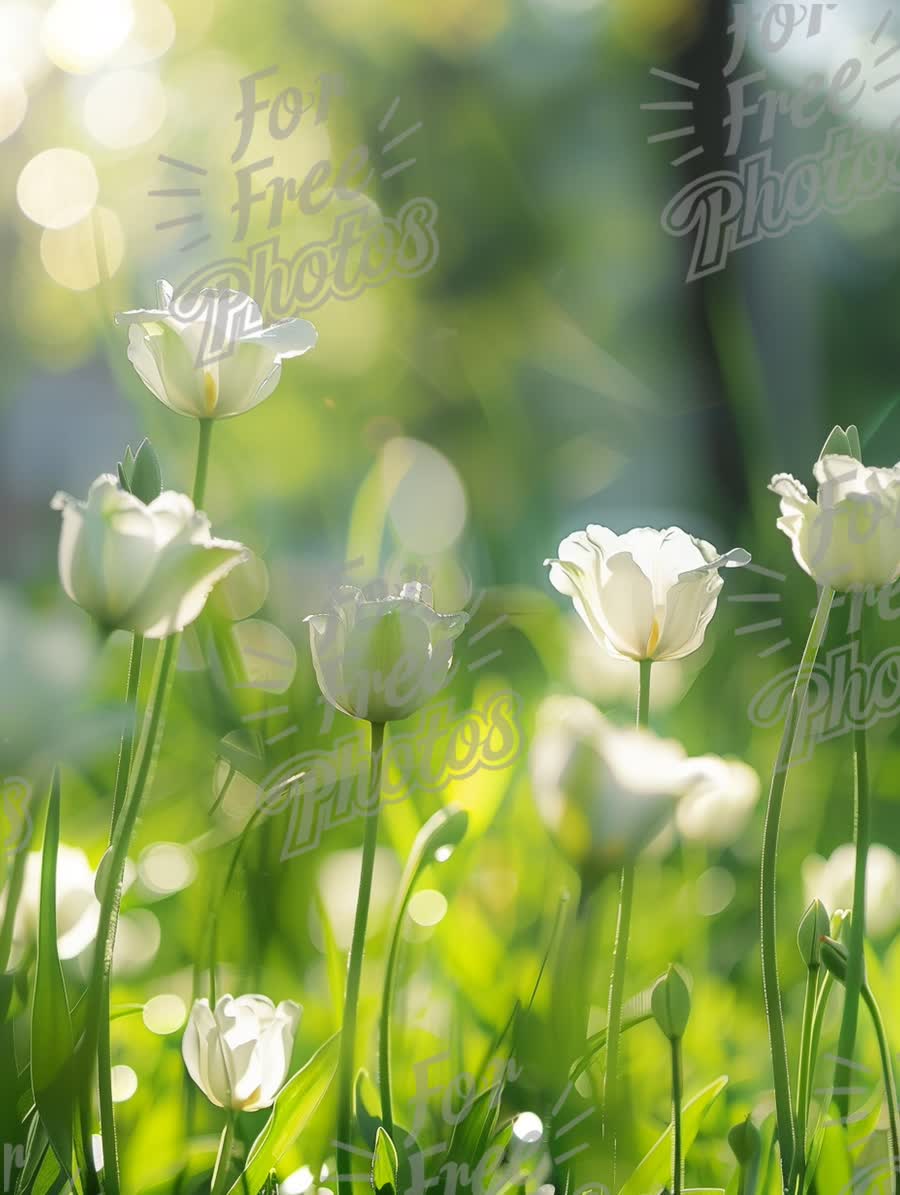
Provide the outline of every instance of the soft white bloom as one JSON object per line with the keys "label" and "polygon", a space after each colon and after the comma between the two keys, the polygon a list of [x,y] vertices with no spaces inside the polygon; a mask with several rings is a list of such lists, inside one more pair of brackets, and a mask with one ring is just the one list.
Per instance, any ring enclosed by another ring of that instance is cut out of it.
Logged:
{"label": "soft white bloom", "polygon": [[743,830],[760,795],[760,779],[755,770],[743,761],[711,755],[690,758],[685,765],[684,774],[688,787],[678,806],[676,813],[676,827],[684,838],[715,846],[723,846],[736,840]]}
{"label": "soft white bloom", "polygon": [[638,527],[621,536],[600,525],[589,525],[586,530],[573,533],[561,542],[558,557],[544,562],[550,566],[550,581],[558,591],[572,598],[575,609],[599,643],[614,657],[635,660],[673,660],[689,655],[701,646],[706,628],[715,613],[718,595],[723,585],[718,569],[748,564],[751,556],[741,548],[720,555],[712,545],[675,528],[660,530]]}
{"label": "soft white bloom", "polygon": [[240,543],[212,538],[208,518],[184,495],[166,490],[148,505],[121,489],[112,475],[102,475],[92,484],[85,504],[61,492],[52,501],[53,508],[63,511],[58,557],[60,578],[67,595],[107,629],[125,629],[150,638],[162,638],[181,630],[198,617],[214,584],[245,558],[245,548]]}
{"label": "soft white bloom", "polygon": [[428,587],[414,581],[403,585],[399,594],[369,600],[361,590],[346,585],[338,591],[332,612],[307,616],[313,662],[322,693],[337,709],[357,718],[379,723],[406,718],[424,705],[445,684],[452,660],[453,643],[468,621],[465,613],[439,614],[434,611]]}
{"label": "soft white bloom", "polygon": [[276,1006],[265,996],[253,994],[235,998],[226,994],[219,999],[213,1009],[205,998],[194,1002],[182,1040],[182,1054],[190,1076],[213,1104],[234,1110],[253,1111],[271,1106],[286,1078],[302,1008],[292,1001],[283,1001]]}
{"label": "soft white bloom", "polygon": [[[890,848],[881,844],[872,844],[868,850],[866,872],[866,927],[875,938],[889,934],[900,921],[900,860]],[[849,842],[836,848],[827,860],[818,855],[811,855],[804,860],[802,872],[807,902],[818,898],[831,915],[838,909],[852,909],[855,868],[855,848]]]}
{"label": "soft white bloom", "polygon": [[866,467],[850,455],[826,454],[812,467],[818,486],[817,501],[811,499],[804,485],[786,473],[774,476],[769,488],[780,497],[781,516],[776,525],[790,538],[795,560],[819,584],[843,591],[884,587],[900,577],[900,462],[892,468]]}
{"label": "soft white bloom", "polygon": [[[99,915],[99,904],[95,896],[94,873],[83,850],[60,843],[57,854],[56,895],[58,948],[60,959],[74,959],[95,939]],[[24,879],[14,919],[13,939],[16,956],[36,940],[39,917],[42,857],[40,852],[29,852],[25,862]],[[4,909],[6,898],[4,894],[0,901]]]}
{"label": "soft white bloom", "polygon": [[280,380],[282,360],[304,354],[316,344],[317,336],[314,326],[303,319],[292,319],[265,327],[260,309],[251,297],[238,291],[207,289],[175,297],[171,283],[158,281],[158,308],[129,311],[117,315],[117,322],[130,324],[128,356],[143,382],[158,399],[178,413],[202,419],[231,417],[253,408],[271,394]]}
{"label": "soft white bloom", "polygon": [[661,739],[647,729],[616,729],[588,701],[575,697],[554,696],[543,701],[538,710],[530,758],[532,783],[538,810],[548,829],[574,863],[605,871],[636,855],[674,812],[676,801],[684,790],[684,750],[676,741]]}

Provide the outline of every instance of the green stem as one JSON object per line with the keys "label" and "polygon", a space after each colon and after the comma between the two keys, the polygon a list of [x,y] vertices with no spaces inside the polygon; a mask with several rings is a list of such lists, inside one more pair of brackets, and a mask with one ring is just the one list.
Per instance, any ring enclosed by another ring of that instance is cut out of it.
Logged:
{"label": "green stem", "polygon": [[221,1195],[226,1190],[228,1174],[235,1136],[235,1112],[228,1110],[226,1122],[222,1132],[214,1171],[211,1183],[211,1195]]}
{"label": "green stem", "polygon": [[673,1113],[673,1180],[672,1195],[682,1195],[683,1183],[682,1115],[683,1081],[681,1039],[677,1037],[671,1040],[672,1099]]}
{"label": "green stem", "polygon": [[783,1185],[787,1186],[792,1171],[794,1144],[793,1115],[787,1050],[777,963],[776,942],[777,925],[776,914],[777,853],[780,820],[786,781],[794,745],[804,709],[813,667],[826,630],[834,592],[830,587],[823,587],[788,705],[782,737],[772,776],[766,812],[762,854],[760,890],[761,950],[764,998],[773,1071],[777,1128],[780,1147]]}
{"label": "green stem", "polygon": [[861,994],[870,1014],[877,1039],[882,1069],[888,1113],[889,1132],[894,1195],[900,1195],[900,1121],[898,1115],[897,1098],[890,1051],[882,1017],[876,1001],[868,985],[864,983]]}
{"label": "green stem", "polygon": [[366,817],[360,881],[348,966],[338,1069],[337,1162],[339,1195],[351,1195],[352,1191],[352,1134],[354,1065],[358,1000],[377,839],[383,750],[385,727],[383,723],[371,723],[370,795],[375,794],[374,808]]}
{"label": "green stem", "polygon": [[850,1097],[849,1088],[852,1084],[851,1066],[855,1045],[858,1016],[858,1003],[863,981],[864,964],[866,881],[867,860],[871,830],[870,823],[866,731],[864,726],[854,729],[854,814],[855,868],[846,983],[834,1078],[835,1098],[839,1114],[843,1119],[849,1115]]}
{"label": "green stem", "polygon": [[[102,990],[103,1009],[99,1024],[98,1057],[98,1079],[100,1126],[103,1151],[104,1184],[106,1195],[120,1195],[117,1142],[111,1073],[110,994],[110,982],[108,974],[104,980]],[[132,638],[127,680],[126,701],[128,712],[127,722],[121,738],[113,800],[110,835],[111,839],[126,796],[132,760],[137,718],[137,702],[144,642],[143,637],[135,634]]]}
{"label": "green stem", "polygon": [[113,832],[105,884],[103,888],[94,955],[87,993],[87,1012],[84,1037],[82,1042],[85,1082],[89,1091],[94,1058],[98,1051],[103,1017],[108,1002],[104,999],[110,974],[121,895],[124,866],[142,800],[154,763],[170,686],[170,675],[181,638],[177,633],[164,640],[159,655],[144,734],[139,750],[139,757],[132,784]]}
{"label": "green stem", "polygon": [[797,1084],[795,1120],[795,1133],[796,1145],[794,1158],[795,1176],[802,1182],[805,1163],[806,1131],[811,1070],[813,1065],[812,1046],[813,1027],[815,1015],[819,970],[817,966],[808,968],[805,990]]}
{"label": "green stem", "polygon": [[395,920],[386,963],[379,1029],[379,1080],[382,1122],[385,1130],[392,1139],[394,1131],[392,1104],[392,1091],[390,1049],[390,1037],[391,1017],[397,960],[404,912],[408,901],[408,897]]}
{"label": "green stem", "polygon": [[127,722],[121,738],[113,799],[110,834],[111,838],[126,795],[132,760],[137,718],[137,701],[140,679],[144,641],[143,637],[135,634],[132,638],[128,669],[126,694]]}
{"label": "green stem", "polygon": [[[603,1104],[604,1112],[604,1128],[608,1126],[615,1113],[618,1094],[618,1071],[620,1031],[634,886],[634,863],[628,860],[621,870],[618,912],[609,995],[607,1025],[607,1063],[604,1078]],[[648,725],[649,711],[651,660],[642,660],[639,664],[639,679],[637,713],[637,724],[640,729]]]}
{"label": "green stem", "polygon": [[195,507],[201,507],[204,502],[208,469],[211,438],[214,421],[213,419],[199,419],[199,436],[195,475],[192,497]]}

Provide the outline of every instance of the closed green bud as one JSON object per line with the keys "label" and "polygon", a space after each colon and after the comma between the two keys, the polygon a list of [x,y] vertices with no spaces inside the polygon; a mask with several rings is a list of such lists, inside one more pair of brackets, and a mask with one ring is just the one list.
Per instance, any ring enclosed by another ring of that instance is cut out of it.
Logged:
{"label": "closed green bud", "polygon": [[126,449],[123,460],[117,468],[119,482],[123,489],[137,497],[141,501],[148,504],[156,499],[162,491],[162,481],[159,461],[150,441],[146,437],[140,445],[137,453],[133,454],[129,445]]}
{"label": "closed green bud", "polygon": [[840,455],[854,458],[858,461],[862,460],[861,448],[858,431],[856,425],[850,425],[845,429],[838,425],[833,428],[826,441],[820,454],[820,458],[826,455]]}
{"label": "closed green bud", "polygon": [[820,940],[829,934],[830,923],[827,911],[821,901],[814,899],[805,912],[799,925],[797,939],[799,949],[804,961],[809,969],[817,970],[820,964],[819,950]]}
{"label": "closed green bud", "polygon": [[820,941],[820,955],[822,963],[830,973],[841,983],[845,983],[846,979],[848,962],[848,953],[845,945],[827,936],[823,936]]}
{"label": "closed green bud", "polygon": [[690,1016],[691,1004],[687,973],[676,964],[671,964],[664,976],[660,978],[654,986],[651,996],[651,1011],[658,1025],[667,1038],[675,1041],[683,1036]]}
{"label": "closed green bud", "polygon": [[735,1125],[729,1130],[727,1138],[730,1147],[736,1159],[740,1165],[745,1166],[754,1160],[760,1151],[760,1134],[749,1113],[745,1120]]}

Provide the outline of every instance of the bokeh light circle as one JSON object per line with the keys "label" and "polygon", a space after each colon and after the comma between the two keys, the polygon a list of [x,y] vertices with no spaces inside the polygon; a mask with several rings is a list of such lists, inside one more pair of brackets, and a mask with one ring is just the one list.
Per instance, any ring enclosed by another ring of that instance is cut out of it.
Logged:
{"label": "bokeh light circle", "polygon": [[28,105],[28,96],[21,79],[15,72],[0,66],[0,142],[13,134],[20,126],[25,116]]}
{"label": "bokeh light circle", "polygon": [[108,61],[125,42],[132,28],[134,16],[130,0],[54,0],[44,18],[41,34],[44,49],[48,57],[55,65],[68,72],[79,74],[92,72]]}
{"label": "bokeh light circle", "polygon": [[176,1032],[184,1025],[187,1015],[187,1009],[184,1001],[177,994],[165,993],[151,998],[144,1006],[142,1016],[145,1027],[154,1034],[162,1036]]}
{"label": "bokeh light circle", "polygon": [[124,149],[147,142],[160,128],[166,116],[167,106],[164,90],[158,78],[152,71],[129,69],[109,73],[96,81],[85,98],[83,112],[85,125],[93,138],[108,149]]}
{"label": "bokeh light circle", "polygon": [[60,229],[76,223],[90,213],[96,202],[99,191],[99,183],[93,163],[85,154],[69,148],[53,147],[38,153],[26,163],[19,176],[16,190],[18,203],[25,215],[35,223],[47,228]]}

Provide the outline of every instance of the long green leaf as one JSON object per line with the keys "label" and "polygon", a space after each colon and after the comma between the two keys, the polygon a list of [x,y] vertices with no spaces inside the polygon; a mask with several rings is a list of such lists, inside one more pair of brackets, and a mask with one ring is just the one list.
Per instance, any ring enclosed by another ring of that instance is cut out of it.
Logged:
{"label": "long green leaf", "polygon": [[[641,1161],[620,1190],[620,1195],[645,1195],[649,1192],[659,1190],[666,1185],[671,1165],[673,1128],[671,1123]],[[685,1155],[695,1140],[706,1112],[728,1082],[728,1076],[720,1076],[694,1096],[683,1108],[682,1121],[682,1134],[683,1150]]]}
{"label": "long green leaf", "polygon": [[[651,1019],[651,994],[656,981],[623,1004],[620,1032],[624,1032]],[[569,1078],[573,1083],[590,1067],[596,1057],[606,1045],[608,1028],[604,1027],[588,1039],[588,1048],[583,1055],[572,1064],[569,1074]]]}
{"label": "long green leaf", "polygon": [[277,1097],[268,1120],[250,1149],[244,1169],[226,1195],[255,1195],[265,1183],[271,1170],[276,1167],[284,1153],[290,1148],[313,1114],[327,1091],[337,1067],[339,1034],[334,1034],[288,1082]]}
{"label": "long green leaf", "polygon": [[376,1135],[371,1172],[371,1185],[376,1195],[396,1195],[398,1188],[398,1173],[399,1163],[397,1151],[392,1140],[383,1127],[379,1125]]}
{"label": "long green leaf", "polygon": [[31,1024],[31,1077],[34,1100],[54,1152],[64,1172],[71,1177],[74,1138],[75,1086],[73,1080],[74,1036],[62,968],[58,954],[56,904],[56,872],[60,825],[60,782],[58,769],[54,772],[47,815],[42,857],[37,954]]}

